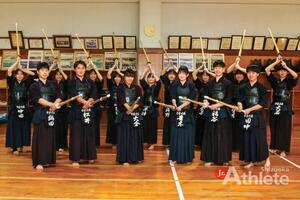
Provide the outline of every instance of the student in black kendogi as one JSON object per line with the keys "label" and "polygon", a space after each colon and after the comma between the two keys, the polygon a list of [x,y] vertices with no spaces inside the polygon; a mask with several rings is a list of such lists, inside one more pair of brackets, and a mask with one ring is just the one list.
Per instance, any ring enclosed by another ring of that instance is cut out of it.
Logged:
{"label": "student in black kendogi", "polygon": [[[267,75],[267,79],[270,83],[273,90],[273,100],[270,107],[270,120],[271,138],[270,151],[273,152],[279,151],[281,156],[286,156],[286,153],[290,153],[290,148],[292,128],[292,111],[290,99],[291,91],[297,84],[298,74],[288,67],[286,63],[283,61],[281,56],[278,56],[275,62],[268,66],[265,70]],[[277,78],[271,73],[274,68],[277,72],[278,78]],[[287,76],[290,74],[292,76]]]}
{"label": "student in black kendogi", "polygon": [[144,143],[150,144],[149,145],[148,150],[153,150],[154,146],[157,142],[158,117],[159,115],[158,105],[154,104],[154,101],[158,101],[160,89],[161,87],[161,83],[159,79],[152,70],[151,67],[151,63],[149,62],[146,67],[142,75],[140,80],[140,84],[142,88],[144,93],[143,102],[143,112],[142,110],[143,121]]}
{"label": "student in black kendogi", "polygon": [[266,107],[267,102],[266,99],[266,89],[258,80],[260,72],[260,67],[256,65],[250,65],[247,69],[247,75],[248,81],[240,87],[239,94],[237,104],[242,114],[241,129],[242,129],[241,136],[241,142],[239,159],[245,162],[245,168],[249,168],[260,163],[260,162],[264,162],[264,167],[269,167],[270,165],[268,146],[267,141],[266,126],[265,121],[263,115],[263,108]]}
{"label": "student in black kendogi", "polygon": [[46,62],[38,63],[37,69],[37,73],[39,78],[37,82],[36,82],[31,85],[29,90],[30,98],[33,104],[34,108],[33,120],[34,128],[32,142],[32,158],[33,166],[38,170],[43,170],[43,166],[48,166],[56,163],[56,149],[55,126],[55,112],[59,107],[59,102],[61,102],[61,94],[59,89],[55,83],[48,80],[49,73],[49,66]]}
{"label": "student in black kendogi", "polygon": [[85,76],[86,70],[86,63],[82,61],[76,61],[74,64],[75,77],[69,81],[68,85],[68,89],[69,97],[73,97],[78,95],[82,95],[76,100],[71,103],[71,109],[69,113],[70,133],[70,137],[69,158],[72,162],[72,166],[78,168],[80,162],[85,163],[83,162],[93,163],[97,159],[95,137],[95,118],[94,113],[92,110],[93,105],[93,101],[97,99],[97,92],[96,85],[89,79]]}
{"label": "student in black kendogi", "polygon": [[[68,134],[68,121],[67,117],[69,112],[69,109],[67,105],[62,106],[58,111],[57,109],[55,116],[55,121],[56,127],[55,125],[56,133],[56,150],[60,153],[64,152],[64,150],[68,148],[68,138],[67,140]],[[68,95],[67,91],[67,87],[68,77],[60,66],[57,59],[54,59],[53,63],[50,67],[51,74],[52,76],[50,77],[52,81],[56,84],[60,91],[62,101],[66,100]]]}
{"label": "student in black kendogi", "polygon": [[120,70],[118,67],[119,62],[117,58],[113,67],[111,67],[107,73],[107,87],[109,91],[110,95],[110,97],[108,100],[107,121],[106,139],[106,143],[112,144],[112,145],[113,150],[116,146],[117,142],[117,125],[115,122],[117,114],[118,116],[119,109],[118,111],[117,89],[118,87],[122,82],[124,75]]}
{"label": "student in black kendogi", "polygon": [[[164,103],[167,104],[172,104],[171,100],[171,96],[170,96],[172,84],[175,82],[177,75],[177,69],[176,67],[172,65],[172,66],[164,68],[160,77],[161,80],[164,86]],[[166,147],[168,147],[170,145],[170,141],[171,121],[170,117],[171,113],[171,109],[169,108],[163,108],[163,114],[164,118],[163,125],[163,139],[162,144]],[[170,60],[170,65],[172,64],[172,60]]]}
{"label": "student in black kendogi", "polygon": [[124,73],[124,83],[118,86],[117,90],[118,108],[119,112],[116,120],[118,133],[117,138],[117,150],[116,161],[120,164],[127,166],[131,164],[136,164],[142,162],[144,159],[143,138],[142,117],[141,113],[142,105],[142,95],[141,88],[134,83],[135,76],[135,72],[131,69],[127,69]]}
{"label": "student in black kendogi", "polygon": [[[28,90],[31,84],[34,82],[33,77],[34,73],[28,70],[22,68],[20,64],[20,58],[18,58],[16,62],[12,66],[7,69],[7,83],[9,96],[8,105],[9,103],[8,112],[8,120],[6,132],[6,141],[5,146],[12,149],[13,154],[17,155],[23,151],[23,147],[30,146],[31,132],[30,123],[30,115],[28,107]],[[26,78],[25,74],[30,75]]]}

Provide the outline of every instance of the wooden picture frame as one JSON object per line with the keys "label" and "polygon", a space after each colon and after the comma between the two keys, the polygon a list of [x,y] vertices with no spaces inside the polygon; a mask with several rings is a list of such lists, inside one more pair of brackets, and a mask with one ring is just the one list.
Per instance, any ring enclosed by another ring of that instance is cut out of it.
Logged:
{"label": "wooden picture frame", "polygon": [[232,50],[239,50],[242,42],[242,35],[232,35],[231,43],[230,48]]}
{"label": "wooden picture frame", "polygon": [[62,67],[62,69],[71,71],[72,69],[73,71],[73,67],[74,55],[72,52],[68,53],[69,52],[61,52],[60,55],[60,63]]}
{"label": "wooden picture frame", "polygon": [[[50,50],[44,50],[43,53],[43,59],[42,57],[43,62],[47,62],[50,67],[53,63],[54,57],[53,59],[52,51]],[[54,55],[59,61],[60,57],[60,51],[58,50],[54,50]]]}
{"label": "wooden picture frame", "polygon": [[297,47],[297,51],[300,51],[300,36],[298,37],[299,41]]}
{"label": "wooden picture frame", "polygon": [[102,38],[102,48],[105,49],[114,49],[114,47],[113,36],[109,35],[103,35]]}
{"label": "wooden picture frame", "polygon": [[133,70],[136,70],[137,62],[137,53],[134,51],[130,51],[132,52],[121,52],[121,56],[119,57],[121,57],[120,62],[121,60],[121,69],[124,70],[129,69],[129,68]]}
{"label": "wooden picture frame", "polygon": [[99,49],[99,39],[96,37],[87,37],[89,38],[84,38],[84,43],[85,49]]}
{"label": "wooden picture frame", "polygon": [[275,48],[275,46],[271,37],[266,37],[264,46],[264,50],[269,51],[273,51]]}
{"label": "wooden picture frame", "polygon": [[41,62],[43,61],[43,51],[41,50],[29,50],[28,53],[28,61],[27,68],[30,69],[36,69],[37,65]]}
{"label": "wooden picture frame", "polygon": [[6,69],[12,66],[10,65],[13,65],[17,60],[17,51],[15,50],[3,50],[2,53],[2,65],[1,70],[8,70]]}
{"label": "wooden picture frame", "polygon": [[125,48],[131,50],[135,50],[136,48],[136,36],[125,36]]}
{"label": "wooden picture frame", "polygon": [[231,46],[231,42],[232,38],[230,37],[221,37],[221,40],[219,49],[222,50],[230,50]]}
{"label": "wooden picture frame", "polygon": [[168,36],[168,49],[179,49],[180,45],[180,36],[174,36],[170,35],[172,36]]}
{"label": "wooden picture frame", "polygon": [[296,51],[298,46],[299,40],[299,38],[289,38],[289,39],[286,49],[288,51]]}
{"label": "wooden picture frame", "polygon": [[90,54],[92,61],[95,65],[97,69],[102,70],[104,70],[104,54],[100,54],[94,53],[96,54]]}
{"label": "wooden picture frame", "polygon": [[264,48],[265,40],[265,36],[255,36],[254,39],[253,46],[252,50],[263,50]]}
{"label": "wooden picture frame", "polygon": [[[192,40],[191,49],[201,49],[201,42],[200,37],[193,37]],[[208,45],[209,39],[207,38],[202,38],[203,45],[203,49],[206,50],[208,49]]]}
{"label": "wooden picture frame", "polygon": [[114,36],[113,39],[114,45],[113,43],[114,48],[119,49],[125,49],[125,36],[124,36],[116,35],[118,36]]}
{"label": "wooden picture frame", "polygon": [[39,50],[44,49],[44,42],[42,37],[31,37],[27,39],[28,43],[28,49],[30,49]]}
{"label": "wooden picture frame", "polygon": [[71,35],[53,35],[53,38],[54,48],[72,48],[72,39]]}
{"label": "wooden picture frame", "polygon": [[288,41],[288,38],[286,37],[278,37],[276,40],[276,42],[277,46],[280,51],[284,51],[286,49]]}
{"label": "wooden picture frame", "polygon": [[184,66],[188,68],[189,72],[190,72],[194,70],[194,54],[192,53],[181,53],[177,54],[179,55],[179,63],[178,65],[179,67]]}
{"label": "wooden picture frame", "polygon": [[254,37],[250,36],[245,36],[243,46],[243,50],[252,50],[253,47]]}
{"label": "wooden picture frame", "polygon": [[213,71],[214,70],[213,66],[214,62],[218,60],[223,60],[221,61],[225,62],[225,54],[219,53],[212,53],[214,54],[210,54],[210,62],[209,60],[210,65],[208,67],[209,71]]}
{"label": "wooden picture frame", "polygon": [[183,35],[181,36],[180,37],[180,49],[191,49],[192,40],[192,36],[188,35]]}
{"label": "wooden picture frame", "polygon": [[[17,49],[16,31],[8,31],[9,35],[10,43],[12,49]],[[23,32],[22,31],[18,31],[18,35],[19,47],[20,49],[24,49],[25,47],[24,38],[23,36]]]}

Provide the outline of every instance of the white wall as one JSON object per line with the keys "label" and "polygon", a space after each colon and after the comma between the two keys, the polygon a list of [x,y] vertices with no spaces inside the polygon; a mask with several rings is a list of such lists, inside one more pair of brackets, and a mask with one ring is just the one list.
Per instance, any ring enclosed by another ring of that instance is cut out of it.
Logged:
{"label": "white wall", "polygon": [[[106,34],[112,35],[112,33],[124,35],[139,35],[139,2],[119,2],[109,3],[100,1],[95,3],[70,3],[66,2],[62,3],[46,3],[42,2],[26,3],[4,3],[0,1],[0,36],[8,36],[8,30],[15,30],[15,22],[18,22],[19,26],[19,30],[23,31],[24,36],[32,37],[43,36],[41,29],[44,27],[48,35],[59,34],[73,34],[78,33],[79,36],[100,36]],[[10,48],[9,41],[2,41],[0,44],[0,48]]]}
{"label": "white wall", "polygon": [[266,3],[257,4],[260,2],[255,0],[256,3],[249,3],[252,1],[239,1],[242,3],[234,3],[237,1],[217,1],[217,3],[212,3],[208,1],[196,1],[188,3],[181,3],[185,1],[167,1],[162,3],[162,38],[166,38],[168,35],[175,34],[190,34],[194,36],[213,37],[230,36],[234,34],[242,34],[243,29],[246,29],[248,35],[268,35],[267,27],[271,27],[272,30],[275,36],[281,36],[296,37],[300,36],[300,31],[299,27],[300,23],[300,5],[295,3],[293,4],[283,5],[282,2],[272,3],[272,1],[260,1]]}
{"label": "white wall", "polygon": [[[151,18],[154,24],[161,24],[157,28],[158,32],[156,37],[145,40],[144,47],[159,47],[157,38],[160,38],[166,44],[168,35],[179,34],[190,34],[194,36],[213,37],[230,36],[236,34],[242,34],[242,29],[247,29],[247,35],[268,35],[267,27],[270,26],[275,36],[279,36],[296,37],[300,36],[300,0],[201,0],[161,0],[160,15],[150,9],[156,9],[157,4],[153,4],[153,8],[149,8],[143,13],[144,7],[140,8],[139,0],[40,0],[0,0],[0,36],[8,36],[8,30],[15,30],[14,23],[19,22],[19,30],[23,31],[24,35],[29,37],[42,36],[41,28],[45,28],[48,35],[59,34],[73,34],[77,33],[81,36],[98,36],[115,33],[117,34],[143,36],[145,24],[151,24]],[[10,48],[10,44],[8,40],[0,40],[0,48]],[[145,1],[154,1],[152,0],[142,0]]]}

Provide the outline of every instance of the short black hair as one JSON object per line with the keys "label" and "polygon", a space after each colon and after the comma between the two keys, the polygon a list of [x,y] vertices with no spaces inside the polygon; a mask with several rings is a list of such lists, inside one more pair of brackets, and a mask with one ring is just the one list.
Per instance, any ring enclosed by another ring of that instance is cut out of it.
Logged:
{"label": "short black hair", "polygon": [[175,69],[173,68],[172,68],[167,71],[167,75],[170,74],[178,75],[177,74],[177,73]]}
{"label": "short black hair", "polygon": [[87,67],[85,62],[81,60],[79,60],[75,62],[73,66],[74,68],[74,69],[79,65],[81,64],[82,65],[86,68]]}
{"label": "short black hair", "polygon": [[155,73],[150,72],[149,74],[148,72],[147,79],[155,75],[153,74]]}
{"label": "short black hair", "polygon": [[217,67],[218,66],[222,67],[223,69],[225,67],[225,63],[221,60],[216,60],[213,64],[213,68]]}
{"label": "short black hair", "polygon": [[119,72],[113,71],[111,75],[112,80],[116,79],[114,78],[118,76],[122,79],[122,76],[118,73]]}
{"label": "short black hair", "polygon": [[240,74],[245,75],[245,73],[244,72],[240,70],[236,70],[234,74],[235,75]]}
{"label": "short black hair", "polygon": [[49,64],[46,62],[39,62],[37,65],[37,71],[39,71],[41,69],[48,69],[49,71]]}
{"label": "short black hair", "polygon": [[247,67],[247,74],[249,72],[253,72],[260,73],[261,71],[261,70],[260,66],[256,65],[251,65]]}
{"label": "short black hair", "polygon": [[187,67],[185,66],[181,66],[178,70],[178,75],[180,72],[184,72],[185,74],[189,74],[189,71]]}
{"label": "short black hair", "polygon": [[125,70],[124,75],[124,76],[131,77],[135,77],[135,71],[129,68]]}

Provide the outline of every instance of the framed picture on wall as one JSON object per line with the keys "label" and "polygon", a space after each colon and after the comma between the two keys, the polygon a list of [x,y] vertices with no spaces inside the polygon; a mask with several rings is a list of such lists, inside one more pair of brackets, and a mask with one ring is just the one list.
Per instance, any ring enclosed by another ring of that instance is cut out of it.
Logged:
{"label": "framed picture on wall", "polygon": [[60,55],[60,63],[63,69],[66,70],[72,70],[73,68],[74,55],[73,53],[61,52]]}
{"label": "framed picture on wall", "polygon": [[[166,68],[170,67],[170,64],[173,66],[179,67],[178,66],[178,61],[179,55],[176,53],[168,53],[168,56],[167,56],[165,53],[163,56],[163,67]],[[168,57],[169,57],[172,61],[172,62],[173,63],[169,63],[169,61]]]}
{"label": "framed picture on wall", "polygon": [[256,36],[254,37],[253,50],[262,50],[264,49],[265,37],[266,36]]}
{"label": "framed picture on wall", "polygon": [[104,54],[90,54],[92,61],[96,66],[97,69],[104,70]]}
{"label": "framed picture on wall", "polygon": [[298,38],[289,38],[289,39],[286,50],[289,51],[295,51],[297,48],[299,40]]}
{"label": "framed picture on wall", "polygon": [[28,53],[28,65],[27,63],[28,69],[36,69],[37,65],[41,62],[43,61],[43,51],[41,50],[29,50]]}
{"label": "framed picture on wall", "polygon": [[277,37],[276,43],[277,45],[279,50],[284,51],[286,48],[288,42],[288,38],[286,37],[279,37],[278,39]]}
{"label": "framed picture on wall", "polygon": [[[44,50],[43,53],[43,59],[42,59],[43,61],[48,63],[50,67],[53,63],[53,59],[54,60],[51,50]],[[56,50],[54,50],[54,54],[57,59],[58,57],[58,61],[60,56],[60,51]]]}
{"label": "framed picture on wall", "polygon": [[219,49],[222,50],[229,50],[231,46],[231,42],[232,38],[230,37],[221,37],[221,40]]}
{"label": "framed picture on wall", "polygon": [[264,48],[264,50],[274,50],[275,46],[271,37],[267,37],[265,41]]}
{"label": "framed picture on wall", "polygon": [[28,48],[31,49],[36,49],[36,50],[40,49],[44,49],[44,47],[43,38],[39,37],[32,37],[27,39],[28,41]]}
{"label": "framed picture on wall", "polygon": [[85,49],[99,49],[99,43],[98,38],[94,37],[95,38],[90,37],[92,38],[86,38],[84,39],[84,43]]}
{"label": "framed picture on wall", "polygon": [[194,70],[193,61],[193,56],[195,56],[191,53],[179,53],[179,67],[183,66],[187,67],[189,71],[193,71]]}
{"label": "framed picture on wall", "polygon": [[180,49],[189,49],[191,48],[192,36],[184,35],[185,36],[180,36]]}
{"label": "framed picture on wall", "polygon": [[[193,49],[201,49],[201,42],[200,37],[194,37],[196,38],[192,38],[191,47]],[[208,49],[208,38],[202,38],[203,46],[204,50]]]}
{"label": "framed picture on wall", "polygon": [[136,48],[136,36],[125,36],[125,47],[126,49],[130,49],[135,50]]}
{"label": "framed picture on wall", "polygon": [[81,60],[85,62],[86,64],[88,61],[87,57],[84,51],[80,50],[78,51],[74,51],[74,62],[79,61],[77,60]]}
{"label": "framed picture on wall", "polygon": [[1,70],[7,70],[7,68],[8,68],[16,62],[17,58],[17,51],[13,50],[3,50],[2,53],[2,66]]}
{"label": "framed picture on wall", "polygon": [[[202,53],[197,53],[195,54],[194,55],[194,63],[195,69],[196,69],[202,66],[203,64],[203,58]],[[206,66],[209,67],[210,65],[210,54],[205,53],[204,55],[205,57],[206,62]]]}
{"label": "framed picture on wall", "polygon": [[113,39],[114,44],[114,48],[119,49],[125,49],[125,37],[123,36],[114,36]]}
{"label": "framed picture on wall", "polygon": [[243,49],[246,50],[252,50],[254,38],[251,36],[245,36],[243,45]]}
{"label": "framed picture on wall", "polygon": [[71,35],[53,35],[54,48],[72,48],[72,40]]}
{"label": "framed picture on wall", "polygon": [[137,58],[137,53],[135,52],[122,52],[121,55],[121,67],[122,65],[121,69],[125,70],[129,68],[135,70],[136,70]]}
{"label": "framed picture on wall", "polygon": [[[300,51],[300,42],[299,40],[297,47],[297,51]],[[300,40],[300,36],[298,39]]]}
{"label": "framed picture on wall", "polygon": [[107,35],[103,35],[102,38],[102,48],[105,49],[112,49],[114,48],[113,43],[113,36]]}
{"label": "framed picture on wall", "polygon": [[231,45],[231,50],[239,50],[241,45],[242,39],[242,35],[234,35],[232,36]]}
{"label": "framed picture on wall", "polygon": [[221,61],[225,62],[225,55],[223,54],[210,54],[210,62],[209,60],[210,65],[208,67],[209,70],[212,71],[214,70],[213,67],[214,62],[219,60],[223,60]]}
{"label": "framed picture on wall", "polygon": [[[17,47],[17,36],[16,31],[8,31],[9,35],[10,43],[12,49],[16,49]],[[19,47],[20,49],[24,49],[25,47],[23,33],[22,31],[18,31],[18,35]]]}
{"label": "framed picture on wall", "polygon": [[[105,55],[105,70],[107,70],[111,68],[114,64],[115,63],[115,59],[119,59],[118,54],[117,54],[114,52],[105,52],[104,57]],[[118,66],[121,66],[121,62],[120,65]]]}
{"label": "framed picture on wall", "polygon": [[179,49],[180,45],[180,36],[169,36],[168,39],[168,49]]}

